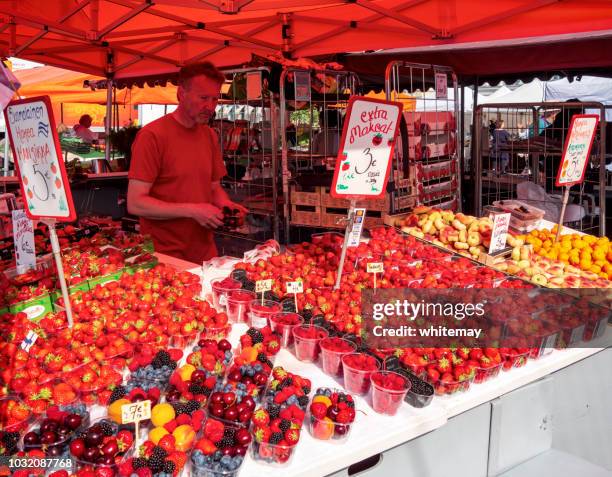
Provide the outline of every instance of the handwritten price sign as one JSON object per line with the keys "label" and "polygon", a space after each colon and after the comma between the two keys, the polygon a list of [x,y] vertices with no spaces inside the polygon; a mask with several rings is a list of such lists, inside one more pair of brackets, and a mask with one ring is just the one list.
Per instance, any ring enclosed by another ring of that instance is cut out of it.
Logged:
{"label": "handwritten price sign", "polygon": [[151,415],[151,400],[146,400],[144,401],[139,401],[135,403],[126,404],[121,407],[122,417],[122,424],[134,423],[149,419],[150,419]]}
{"label": "handwritten price sign", "polygon": [[367,272],[370,273],[383,273],[383,263],[381,262],[376,262],[374,263],[367,263]]}
{"label": "handwritten price sign", "polygon": [[273,279],[265,279],[267,280],[262,280],[256,281],[256,285],[255,289],[256,293],[260,293],[271,290],[272,288],[273,283]]}
{"label": "handwritten price sign", "polygon": [[286,285],[287,293],[291,294],[302,293],[303,293],[303,282],[301,281],[295,281],[293,282],[287,282]]}
{"label": "handwritten price sign", "polygon": [[505,213],[503,214],[496,214],[493,218],[493,229],[491,235],[489,250],[489,255],[506,248],[506,244],[507,234],[511,217],[511,213]]}
{"label": "handwritten price sign", "polygon": [[12,151],[15,158],[20,179],[21,190],[26,206],[26,213],[32,219],[42,219],[49,218],[65,221],[74,221],[76,215],[61,153],[52,109],[48,97],[44,96],[11,102],[4,111]]}
{"label": "handwritten price sign", "polygon": [[395,141],[397,135],[402,105],[397,103],[355,96],[350,99],[337,159],[331,191],[332,198],[379,198],[385,194],[391,163]]}
{"label": "handwritten price sign", "polygon": [[556,184],[558,187],[565,186],[570,186],[580,183],[584,180],[584,176],[599,119],[597,115],[573,115],[566,141],[564,153],[557,175]]}

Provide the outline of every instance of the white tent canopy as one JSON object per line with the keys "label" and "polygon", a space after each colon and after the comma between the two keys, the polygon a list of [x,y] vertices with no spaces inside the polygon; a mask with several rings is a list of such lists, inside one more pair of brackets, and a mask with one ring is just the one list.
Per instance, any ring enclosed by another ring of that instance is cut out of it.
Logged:
{"label": "white tent canopy", "polygon": [[538,79],[534,79],[532,82],[524,84],[518,88],[512,91],[507,88],[505,94],[497,94],[504,88],[504,86],[491,95],[485,98],[482,104],[501,103],[527,103],[542,102],[544,98],[544,83]]}
{"label": "white tent canopy", "polygon": [[[572,99],[577,99],[583,102],[599,102],[605,105],[612,106],[612,79],[599,77],[588,76],[584,76],[571,82],[566,78],[554,81],[546,82],[544,89],[545,101],[552,101],[563,102]],[[606,109],[606,121],[612,121],[612,108]],[[599,111],[592,110],[588,110],[587,113],[599,113]]]}

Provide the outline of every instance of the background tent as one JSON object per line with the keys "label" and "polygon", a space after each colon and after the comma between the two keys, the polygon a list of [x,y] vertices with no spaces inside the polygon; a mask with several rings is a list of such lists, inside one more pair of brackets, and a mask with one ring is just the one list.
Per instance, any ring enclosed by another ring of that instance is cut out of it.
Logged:
{"label": "background tent", "polygon": [[524,84],[514,90],[506,88],[506,92],[502,94],[496,94],[499,90],[484,99],[481,104],[502,103],[525,103],[542,102],[544,99],[544,83],[537,78],[532,81]]}
{"label": "background tent", "polygon": [[[583,76],[576,78],[572,78],[572,82],[567,78],[554,81],[549,81],[544,84],[544,95],[545,101],[567,101],[575,98],[584,102],[599,102],[610,107],[606,109],[606,121],[612,121],[612,79],[608,78],[587,76]],[[586,112],[596,112],[590,110]]]}
{"label": "background tent", "polygon": [[[102,78],[50,66],[42,66],[33,68],[20,70],[14,72],[22,85],[19,91],[20,96],[25,97],[44,95],[49,95],[54,108],[54,114],[58,122],[62,122],[70,126],[75,125],[82,114],[90,114],[94,121],[94,126],[103,126],[103,121],[106,114],[106,101],[107,93],[105,89],[93,91],[83,86],[84,81]],[[142,88],[137,87],[117,91],[115,99],[119,112],[119,125],[123,125],[138,117],[134,106],[142,104],[176,104],[176,87],[170,84],[164,88],[146,86]]]}
{"label": "background tent", "polygon": [[[571,44],[562,54],[546,58],[556,64],[591,65],[593,51],[576,43],[595,35],[612,35],[612,19],[609,2],[598,0],[566,0],[562,1],[504,0],[485,2],[474,0],[358,0],[348,2],[335,0],[209,0],[205,2],[193,0],[155,0],[98,0],[94,1],[0,0],[0,13],[4,14],[0,28],[0,53],[102,76],[112,75],[117,79],[175,73],[181,65],[208,59],[221,67],[248,62],[252,54],[282,53],[296,58],[351,51],[370,51],[387,48],[420,48],[429,55],[438,47],[453,48],[484,43],[497,48],[510,41],[510,48],[534,39],[566,38]],[[515,69],[522,63],[498,54],[495,63],[477,55],[465,67]],[[606,49],[596,66],[611,66],[612,58]],[[541,69],[545,64],[533,54],[530,60]],[[435,63],[449,65],[448,60]],[[537,52],[546,52],[539,45]]]}

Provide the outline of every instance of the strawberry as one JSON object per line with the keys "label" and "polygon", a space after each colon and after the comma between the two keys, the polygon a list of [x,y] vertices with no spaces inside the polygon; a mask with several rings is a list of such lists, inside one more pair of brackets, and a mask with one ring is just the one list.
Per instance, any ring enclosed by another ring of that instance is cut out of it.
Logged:
{"label": "strawberry", "polygon": [[134,458],[130,458],[118,465],[118,471],[120,476],[131,476],[134,471],[133,466],[133,462]]}
{"label": "strawberry", "polygon": [[296,429],[289,429],[289,430],[285,432],[284,437],[287,442],[289,446],[295,445],[299,441],[300,431]]}
{"label": "strawberry", "polygon": [[145,441],[143,445],[140,446],[140,449],[139,456],[149,458],[152,454],[154,447],[155,449],[155,443],[154,445],[152,441]]}
{"label": "strawberry", "polygon": [[175,419],[171,420],[173,421],[170,421],[163,426],[169,433],[172,433],[178,426]]}
{"label": "strawberry", "polygon": [[253,415],[251,419],[256,426],[264,426],[270,422],[270,416],[266,410],[264,409],[258,409]]}
{"label": "strawberry", "polygon": [[343,424],[345,424],[351,422],[351,413],[349,409],[344,409],[346,410],[341,410],[338,414],[336,418],[336,422]]}
{"label": "strawberry", "polygon": [[49,474],[49,477],[69,477],[69,475],[67,471],[65,470],[60,470]]}
{"label": "strawberry", "polygon": [[112,467],[108,467],[102,466],[104,467],[100,467],[95,470],[95,477],[115,477],[115,471]]}
{"label": "strawberry", "polygon": [[175,420],[177,426],[188,424],[191,424],[191,419],[189,415],[187,414],[180,414]]}
{"label": "strawberry", "polygon": [[187,457],[186,453],[182,452],[175,451],[170,454],[166,457],[166,460],[173,462],[174,462],[175,466],[175,472],[178,473],[185,465],[187,458]]}
{"label": "strawberry", "polygon": [[168,434],[164,436],[163,436],[161,440],[158,442],[158,446],[165,450],[168,454],[174,451],[176,442],[175,438],[172,434]]}
{"label": "strawberry", "polygon": [[203,454],[207,455],[211,455],[215,452],[217,451],[217,447],[215,445],[211,440],[206,438],[201,438],[198,442],[194,448],[200,450]]}
{"label": "strawberry", "polygon": [[118,432],[116,437],[119,448],[121,452],[126,451],[133,443],[134,439],[133,434],[129,430],[123,429]]}
{"label": "strawberry", "polygon": [[152,473],[151,469],[148,467],[142,467],[140,468],[135,470],[136,475],[139,477],[152,477],[153,474]]}
{"label": "strawberry", "polygon": [[269,442],[270,437],[272,433],[271,429],[268,427],[256,427],[253,434],[254,434],[255,440],[259,443],[265,442]]}

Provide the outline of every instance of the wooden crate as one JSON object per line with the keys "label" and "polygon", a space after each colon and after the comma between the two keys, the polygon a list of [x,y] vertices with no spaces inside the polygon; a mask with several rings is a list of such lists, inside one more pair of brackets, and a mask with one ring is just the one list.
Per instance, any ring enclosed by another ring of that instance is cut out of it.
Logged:
{"label": "wooden crate", "polygon": [[408,195],[406,196],[398,197],[394,199],[395,203],[395,210],[399,211],[403,211],[414,208],[417,204],[417,199],[415,195]]}
{"label": "wooden crate", "polygon": [[291,214],[291,223],[296,225],[321,226],[321,207],[319,206],[293,204]]}
{"label": "wooden crate", "polygon": [[400,224],[403,219],[409,215],[413,213],[411,212],[401,212],[403,213],[389,214],[384,214],[383,219],[384,224],[393,227],[400,227],[401,225]]}
{"label": "wooden crate", "polygon": [[[342,219],[348,219],[348,208],[326,207],[322,207],[321,220],[321,226],[331,228],[336,228],[343,229],[346,227],[347,221]],[[381,211],[371,210],[366,210],[366,216],[364,222],[364,227],[369,228],[383,225],[383,218],[385,214]]]}
{"label": "wooden crate", "polygon": [[[331,208],[344,208],[348,209],[350,206],[350,200],[346,199],[337,199],[332,197],[330,193],[330,187],[321,187],[321,206]],[[384,211],[389,211],[390,201],[389,194],[386,194],[383,199],[369,200],[360,200],[356,201],[356,207],[365,208],[369,210]]]}
{"label": "wooden crate", "polygon": [[292,185],[290,191],[290,201],[292,205],[302,205],[317,206],[321,205],[321,188],[316,186],[312,187],[304,187],[297,185]]}

